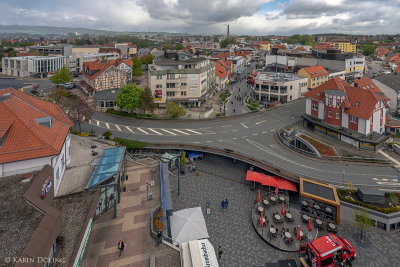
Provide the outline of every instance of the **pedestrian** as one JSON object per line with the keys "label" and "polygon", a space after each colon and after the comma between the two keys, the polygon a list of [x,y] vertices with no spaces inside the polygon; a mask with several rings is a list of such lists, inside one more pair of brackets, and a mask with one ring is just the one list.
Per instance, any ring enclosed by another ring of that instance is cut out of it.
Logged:
{"label": "pedestrian", "polygon": [[220,245],[218,248],[218,259],[221,259],[222,253],[223,253],[222,248]]}
{"label": "pedestrian", "polygon": [[121,240],[119,240],[117,247],[117,248],[119,251],[119,257],[121,257],[121,255],[125,247],[124,242]]}
{"label": "pedestrian", "polygon": [[235,113],[235,109],[233,109],[234,114]]}
{"label": "pedestrian", "polygon": [[225,203],[223,199],[221,203],[221,207],[222,213],[224,211]]}
{"label": "pedestrian", "polygon": [[226,197],[225,203],[225,207],[227,210],[228,204],[228,199]]}
{"label": "pedestrian", "polygon": [[207,208],[210,208],[211,204],[211,200],[210,197],[207,201]]}
{"label": "pedestrian", "polygon": [[160,244],[162,240],[162,232],[160,229],[157,234],[157,242],[156,246],[158,247]]}

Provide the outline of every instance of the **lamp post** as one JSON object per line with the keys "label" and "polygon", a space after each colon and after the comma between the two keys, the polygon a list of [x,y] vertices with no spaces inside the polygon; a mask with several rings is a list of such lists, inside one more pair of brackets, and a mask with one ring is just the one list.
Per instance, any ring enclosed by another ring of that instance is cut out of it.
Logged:
{"label": "lamp post", "polygon": [[342,172],[342,183],[344,186],[345,174],[345,169],[343,169]]}

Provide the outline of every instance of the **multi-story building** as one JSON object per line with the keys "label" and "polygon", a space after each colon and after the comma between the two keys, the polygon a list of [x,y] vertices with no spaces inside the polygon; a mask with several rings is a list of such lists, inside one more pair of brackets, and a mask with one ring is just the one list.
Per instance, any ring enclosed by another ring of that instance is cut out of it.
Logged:
{"label": "multi-story building", "polygon": [[315,88],[327,81],[328,81],[329,77],[329,73],[320,65],[315,66],[305,67],[299,70],[297,74],[299,76],[306,77],[308,80],[308,88],[311,89]]}
{"label": "multi-story building", "polygon": [[84,68],[81,72],[83,76],[80,82],[80,86],[86,93],[90,95],[94,95],[97,91],[109,89],[119,88],[126,84],[130,78],[130,74],[123,70],[123,68],[118,68],[119,64],[125,64],[127,63],[117,61],[112,63],[106,62],[95,61],[93,62],[88,62],[84,63]]}
{"label": "multi-story building", "polygon": [[226,59],[232,61],[235,74],[236,73],[241,73],[244,69],[246,62],[245,58],[242,56],[233,56]]}
{"label": "multi-story building", "polygon": [[[356,72],[362,74],[364,73],[366,65],[365,62],[365,57],[363,56],[358,56],[349,59],[345,59],[345,72],[347,73]],[[362,76],[361,74],[360,78]]]}
{"label": "multi-story building", "polygon": [[52,56],[64,56],[68,57],[72,55],[72,45],[65,44],[65,45],[45,46],[33,46],[29,47],[29,50],[37,50],[38,52],[45,53]]}
{"label": "multi-story building", "polygon": [[[389,107],[388,103],[389,99],[385,95],[369,78],[365,78],[358,80],[356,86],[352,86],[340,78],[334,78],[310,91],[305,94],[306,100],[306,115],[316,118],[328,126],[332,126],[339,130],[342,128],[349,129],[364,136],[371,134],[372,132],[383,133],[385,129],[386,117]],[[349,140],[344,136],[343,141]],[[331,134],[337,136],[336,132]]]}
{"label": "multi-story building", "polygon": [[36,56],[28,56],[24,57],[6,57],[2,59],[2,74],[18,77],[41,77],[39,78],[47,77],[48,74],[56,71],[62,68],[66,65],[67,61],[67,57],[61,56],[56,57]]}
{"label": "multi-story building", "polygon": [[175,59],[162,58],[149,65],[148,74],[148,84],[150,88],[155,96],[155,102],[161,107],[165,107],[168,101],[177,102],[186,107],[199,107],[202,102],[206,100],[208,94],[215,88],[216,80],[216,70],[215,63],[211,61],[207,58],[199,57],[188,58],[182,61],[177,55]]}
{"label": "multi-story building", "polygon": [[272,102],[277,101],[284,103],[297,99],[303,96],[307,91],[307,78],[298,76],[290,73],[259,72],[254,79],[255,83],[254,89],[253,96],[256,100]]}
{"label": "multi-story building", "polygon": [[260,50],[269,51],[270,51],[271,47],[269,42],[267,41],[261,41],[260,44]]}
{"label": "multi-story building", "polygon": [[218,61],[216,61],[216,81],[217,89],[220,90],[224,90],[226,86],[227,83],[229,83],[229,75],[228,71],[222,63]]}
{"label": "multi-story building", "polygon": [[346,41],[335,41],[334,44],[335,49],[337,49],[341,50],[342,53],[353,52],[353,53],[357,52],[356,47],[356,45],[357,44]]}

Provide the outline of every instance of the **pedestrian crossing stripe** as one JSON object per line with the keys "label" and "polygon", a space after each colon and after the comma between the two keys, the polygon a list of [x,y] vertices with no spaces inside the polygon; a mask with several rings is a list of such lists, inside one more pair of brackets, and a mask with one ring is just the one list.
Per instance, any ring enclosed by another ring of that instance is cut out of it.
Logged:
{"label": "pedestrian crossing stripe", "polygon": [[159,135],[163,135],[161,133],[151,128],[149,128],[147,129]]}
{"label": "pedestrian crossing stripe", "polygon": [[137,128],[137,129],[145,134],[149,134],[149,133],[138,127]]}
{"label": "pedestrian crossing stripe", "polygon": [[177,135],[176,134],[172,132],[165,129],[159,129],[173,135]]}
{"label": "pedestrian crossing stripe", "polygon": [[191,135],[187,133],[177,129],[173,129],[174,131],[187,135]]}

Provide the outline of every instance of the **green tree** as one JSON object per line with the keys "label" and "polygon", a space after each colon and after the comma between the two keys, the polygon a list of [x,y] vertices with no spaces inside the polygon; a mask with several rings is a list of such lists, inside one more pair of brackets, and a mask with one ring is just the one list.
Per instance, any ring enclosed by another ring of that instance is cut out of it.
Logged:
{"label": "green tree", "polygon": [[373,43],[370,43],[363,45],[361,48],[362,51],[365,56],[370,56],[374,54],[376,49],[376,45],[373,44]]}
{"label": "green tree", "polygon": [[139,77],[143,75],[142,68],[141,70],[142,63],[137,57],[133,57],[132,60],[133,64],[133,68],[132,72],[134,77]]}
{"label": "green tree", "polygon": [[175,50],[181,50],[185,47],[181,44],[177,44],[172,48]]}
{"label": "green tree", "polygon": [[69,108],[71,103],[69,99],[70,98],[76,98],[77,96],[70,94],[65,88],[61,87],[55,87],[57,88],[53,88],[48,94],[46,98],[47,101],[54,103],[59,105],[63,110],[68,111]]}
{"label": "green tree", "polygon": [[106,139],[110,139],[110,138],[112,135],[113,134],[109,131],[107,131],[102,134],[105,138]]}
{"label": "green tree", "polygon": [[177,103],[173,102],[168,102],[166,108],[166,112],[165,110],[166,115],[172,118],[178,118],[184,116],[186,113],[183,107],[179,106]]}
{"label": "green tree", "polygon": [[185,166],[186,164],[186,151],[184,151],[181,155],[180,161],[181,165],[181,166]]}
{"label": "green tree", "polygon": [[155,109],[156,105],[154,102],[154,98],[152,94],[152,92],[150,88],[146,87],[143,91],[143,93],[141,96],[141,103],[140,107],[143,111],[144,114],[146,114],[146,109],[151,111],[151,112]]}
{"label": "green tree", "polygon": [[154,55],[148,54],[146,55],[144,55],[138,59],[143,63],[141,64],[152,64],[153,56]]}
{"label": "green tree", "polygon": [[116,105],[122,109],[128,110],[132,112],[141,105],[143,90],[139,87],[135,85],[131,84],[121,86],[121,90],[116,99]]}
{"label": "green tree", "polygon": [[229,38],[227,38],[221,41],[220,44],[221,48],[225,48],[229,45],[227,44],[235,44],[237,43],[235,39],[236,38],[231,37]]}
{"label": "green tree", "polygon": [[6,52],[8,55],[8,57],[16,57],[16,55],[17,51],[12,48],[10,48],[6,50]]}
{"label": "green tree", "polygon": [[369,227],[374,226],[374,222],[371,218],[366,207],[359,206],[359,210],[354,210],[353,214],[353,218],[355,226],[359,229],[359,239],[360,241],[364,241],[365,235],[366,232]]}
{"label": "green tree", "polygon": [[61,69],[56,71],[49,79],[49,80],[58,85],[59,84],[64,84],[68,82],[71,82],[72,80],[70,71],[65,67],[64,67]]}

